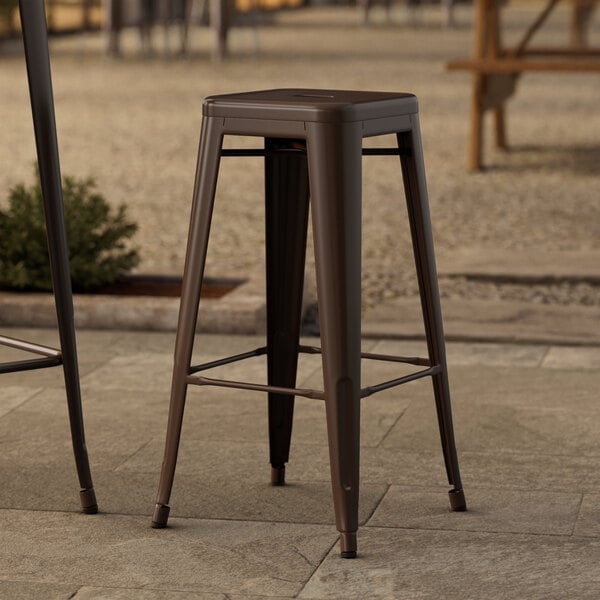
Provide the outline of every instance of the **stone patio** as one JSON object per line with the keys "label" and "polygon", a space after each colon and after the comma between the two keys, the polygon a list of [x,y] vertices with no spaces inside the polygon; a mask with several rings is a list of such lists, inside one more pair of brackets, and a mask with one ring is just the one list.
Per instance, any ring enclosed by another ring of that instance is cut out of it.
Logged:
{"label": "stone patio", "polygon": [[[598,404],[600,348],[507,344],[449,343],[448,350],[457,440],[469,512],[450,513],[430,382],[421,380],[363,400],[359,558],[353,561],[339,559],[332,509],[323,403],[298,398],[287,487],[270,488],[265,397],[258,393],[207,388],[190,390],[168,530],[149,528],[163,449],[174,338],[172,333],[82,331],[78,333],[88,444],[101,514],[80,514],[60,369],[3,376],[0,404],[0,518],[3,542],[0,552],[0,598],[90,599],[109,598],[159,599],[198,598],[210,600],[276,598],[347,599],[557,598],[597,599],[600,586],[600,445],[600,408]],[[218,357],[261,344],[255,337],[206,335],[195,357]],[[423,353],[423,342],[368,339],[363,347],[375,352]],[[264,364],[258,359],[233,366],[229,376],[259,381],[265,376]],[[396,373],[398,367],[364,360],[363,379],[366,385]],[[319,357],[307,356],[300,368],[300,386],[320,385]],[[41,342],[57,343],[51,330],[13,330],[8,334]],[[0,359],[14,357],[15,351],[1,350]]]}

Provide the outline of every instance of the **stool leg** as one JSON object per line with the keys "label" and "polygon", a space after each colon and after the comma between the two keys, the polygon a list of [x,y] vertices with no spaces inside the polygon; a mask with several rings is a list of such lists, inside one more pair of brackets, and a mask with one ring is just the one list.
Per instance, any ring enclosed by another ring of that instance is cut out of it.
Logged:
{"label": "stool leg", "polygon": [[[308,170],[305,154],[287,154],[276,151],[296,147],[298,141],[268,138],[264,141],[267,152],[265,163],[267,308],[267,342],[268,384],[283,387],[295,387],[300,333],[309,201],[308,184]],[[285,465],[288,461],[293,419],[294,397],[289,395],[269,393],[268,401],[271,483],[277,485],[285,485]]]}
{"label": "stool leg", "polygon": [[165,448],[156,503],[151,526],[158,528],[166,527],[170,509],[168,505],[172,489],[179,445],[187,388],[187,379],[191,362],[201,288],[204,271],[212,213],[216,188],[222,141],[222,132],[218,119],[203,118],[190,225],[183,280],[181,302],[176,337],[171,395]]}
{"label": "stool leg", "polygon": [[77,357],[69,260],[64,218],[63,202],[52,89],[44,4],[42,0],[19,2],[22,25],[39,169],[44,206],[52,281],[56,305],[59,335],[61,347],[72,442],[80,486],[80,499],[83,511],[87,513],[96,513],[98,509],[93,485],[85,440]]}
{"label": "stool leg", "polygon": [[331,124],[307,123],[307,144],[317,278],[317,288],[321,331],[325,397],[333,496],[337,528],[340,533],[342,558],[355,558],[357,549],[356,534],[358,527],[360,405],[361,235],[361,148],[362,138],[360,124]]}
{"label": "stool leg", "polygon": [[461,482],[454,436],[445,351],[445,345],[432,235],[418,117],[416,114],[412,118],[412,132],[397,134],[399,149],[406,151],[401,154],[402,170],[422,305],[429,355],[431,364],[441,366],[441,372],[432,377],[441,439],[448,480],[453,487],[450,491],[450,503],[453,510],[458,511],[466,510],[466,504]]}

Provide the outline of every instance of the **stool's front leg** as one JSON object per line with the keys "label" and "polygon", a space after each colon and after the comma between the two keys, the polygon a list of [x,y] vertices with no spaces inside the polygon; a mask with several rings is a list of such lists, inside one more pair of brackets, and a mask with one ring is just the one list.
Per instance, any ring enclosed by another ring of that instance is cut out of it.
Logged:
{"label": "stool's front leg", "polygon": [[361,232],[361,124],[307,123],[307,144],[317,278],[317,286],[323,355],[324,384],[333,496],[337,527],[340,532],[342,558],[355,558],[357,549],[356,534],[358,527],[360,404]]}
{"label": "stool's front leg", "polygon": [[168,505],[173,484],[179,445],[187,387],[187,377],[190,369],[200,296],[207,251],[209,234],[215,195],[222,142],[222,132],[219,119],[213,119],[204,117],[202,126],[191,217],[183,281],[181,302],[177,329],[170,406],[164,455],[155,509],[153,514],[152,527],[161,528],[166,527],[170,509]]}
{"label": "stool's front leg", "polygon": [[55,298],[72,440],[77,470],[81,488],[80,499],[83,511],[87,513],[96,513],[98,509],[91,474],[85,440],[77,357],[72,294],[68,250],[64,219],[63,201],[55,120],[44,5],[42,0],[22,0],[19,4],[23,33],[39,170],[44,207],[52,281]]}
{"label": "stool's front leg", "polygon": [[[308,172],[305,153],[284,152],[298,147],[299,141],[267,138],[264,143],[267,153],[265,160],[266,265],[267,277],[267,315],[268,383],[275,386],[293,388],[296,383],[299,338],[300,332],[309,199],[308,186]],[[294,397],[283,394],[269,393],[268,403],[271,480],[272,485],[283,485],[285,481],[285,465],[288,461],[293,419]]]}

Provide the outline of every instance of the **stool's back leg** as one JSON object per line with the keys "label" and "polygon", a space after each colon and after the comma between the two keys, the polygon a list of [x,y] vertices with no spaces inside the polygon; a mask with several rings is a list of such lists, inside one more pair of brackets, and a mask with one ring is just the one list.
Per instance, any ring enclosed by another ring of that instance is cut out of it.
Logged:
{"label": "stool's back leg", "polygon": [[44,4],[43,0],[21,0],[19,4],[24,41],[29,87],[46,224],[52,281],[55,298],[72,440],[77,470],[81,487],[80,498],[83,510],[88,513],[94,513],[98,511],[92,480],[85,440],[78,369],[69,260],[64,218],[63,202],[48,46]]}
{"label": "stool's back leg", "polygon": [[191,217],[185,264],[180,308],[175,347],[173,377],[165,448],[157,497],[152,524],[156,528],[166,527],[169,513],[169,501],[172,489],[177,458],[187,389],[187,377],[190,369],[200,296],[206,258],[222,143],[222,131],[219,119],[204,117],[202,126]]}
{"label": "stool's back leg", "polygon": [[[267,152],[265,160],[266,267],[267,277],[267,337],[268,385],[295,388],[298,357],[298,348],[300,332],[309,199],[308,186],[308,169],[305,154],[277,152],[298,146],[299,141],[269,138],[264,141]],[[294,397],[289,395],[269,393],[268,402],[271,481],[273,485],[283,485],[285,481],[285,465],[288,461],[293,419]]]}
{"label": "stool's back leg", "polygon": [[417,272],[428,347],[431,364],[441,366],[441,372],[432,377],[441,439],[448,480],[454,489],[450,491],[450,499],[453,510],[465,510],[466,506],[460,476],[453,428],[446,360],[443,327],[432,234],[418,118],[416,114],[412,118],[412,131],[397,134],[398,144],[401,151],[401,164]]}
{"label": "stool's back leg", "polygon": [[342,556],[350,558],[356,556],[356,533],[358,526],[360,409],[361,279],[361,152],[362,136],[360,123],[340,124],[307,123],[307,144],[317,278],[317,287],[321,332],[325,398],[333,494],[337,528],[340,532]]}

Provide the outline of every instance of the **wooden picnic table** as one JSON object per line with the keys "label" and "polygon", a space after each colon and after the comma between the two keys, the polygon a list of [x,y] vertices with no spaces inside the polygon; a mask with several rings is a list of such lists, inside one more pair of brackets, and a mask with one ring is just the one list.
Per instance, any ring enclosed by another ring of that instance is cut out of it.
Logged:
{"label": "wooden picnic table", "polygon": [[523,72],[580,72],[595,73],[600,72],[600,48],[591,48],[587,45],[586,32],[595,3],[600,0],[570,0],[572,7],[570,45],[561,47],[531,47],[529,42],[561,0],[548,0],[543,9],[526,30],[520,42],[511,48],[504,48],[501,41],[501,27],[500,8],[503,3],[499,0],[475,0],[474,41],[474,54],[471,59],[455,60],[449,62],[447,66],[449,70],[470,70],[473,75],[471,102],[470,137],[468,156],[468,168],[474,171],[481,170],[482,164],[483,117],[486,111],[493,110],[496,148],[507,149],[505,114],[505,103],[515,91],[517,80]]}

